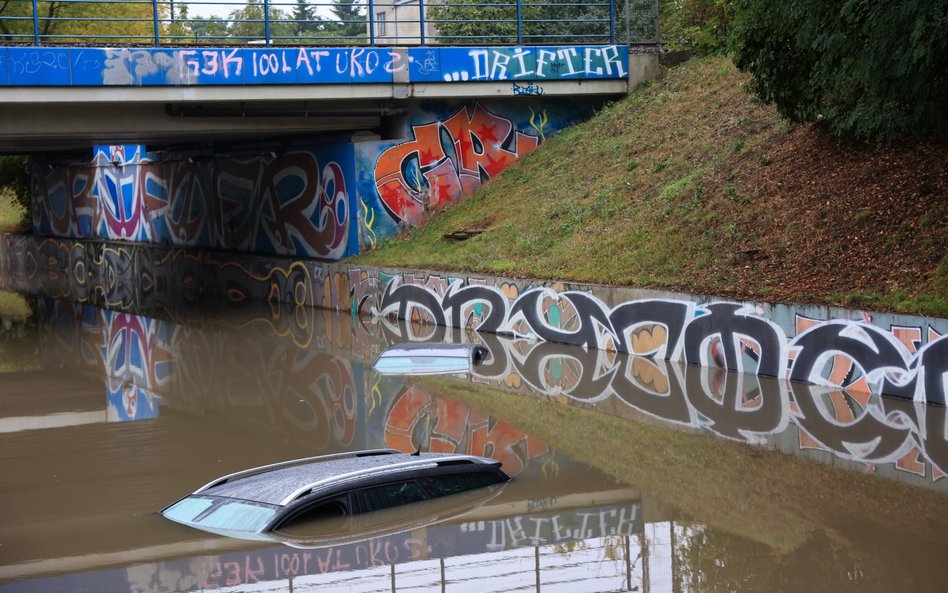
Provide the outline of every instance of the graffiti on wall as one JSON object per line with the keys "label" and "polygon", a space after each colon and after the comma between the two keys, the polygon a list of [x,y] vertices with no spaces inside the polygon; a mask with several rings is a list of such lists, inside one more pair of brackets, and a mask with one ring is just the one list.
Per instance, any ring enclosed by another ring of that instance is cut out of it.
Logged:
{"label": "graffiti on wall", "polygon": [[423,48],[409,48],[410,75],[413,82],[432,81],[454,82],[462,81],[542,81],[588,79],[620,79],[628,77],[629,57],[627,49],[613,45],[601,46],[523,47]]}
{"label": "graffiti on wall", "polygon": [[399,233],[406,224],[418,224],[427,214],[457,200],[536,149],[546,139],[590,111],[592,104],[576,105],[564,100],[524,100],[515,104],[450,102],[431,102],[409,111],[405,138],[398,141],[365,141],[295,148],[276,153],[262,148],[253,154],[150,152],[138,145],[98,146],[89,163],[56,163],[36,156],[31,170],[33,233],[44,236],[154,243],[184,247],[234,250],[261,254],[340,259],[374,247],[381,239]]}
{"label": "graffiti on wall", "polygon": [[785,329],[765,316],[762,306],[729,302],[697,303],[693,301],[660,298],[629,301],[610,307],[591,292],[537,287],[521,290],[511,283],[498,286],[446,279],[434,274],[421,282],[407,275],[389,279],[382,292],[368,292],[356,309],[365,314],[417,322],[422,325],[460,328],[626,353],[852,390],[858,390],[945,405],[948,373],[948,339],[932,326],[911,331],[902,327],[886,329],[862,320],[799,321],[800,332],[789,336]]}
{"label": "graffiti on wall", "polygon": [[496,81],[513,80],[625,79],[628,75],[629,54],[626,47],[619,45],[577,45],[553,47],[401,48],[349,47],[187,48],[47,48],[0,47],[0,84],[16,86],[179,86],[212,85],[394,83],[394,74],[404,72],[410,82],[440,82],[462,80]]}
{"label": "graffiti on wall", "polygon": [[478,103],[470,110],[464,106],[448,119],[412,127],[412,139],[389,148],[379,155],[374,172],[376,189],[388,213],[397,220],[417,223],[428,213],[455,201],[536,149],[540,138],[516,130],[510,120],[489,112]]}
{"label": "graffiti on wall", "polygon": [[284,302],[291,309],[308,306],[347,311],[354,315],[402,320],[386,330],[388,339],[444,339],[452,327],[478,333],[500,333],[527,340],[570,344],[790,380],[864,393],[893,395],[909,400],[945,405],[948,364],[948,323],[939,319],[839,311],[840,318],[821,319],[803,307],[662,298],[617,299],[619,304],[607,305],[591,287],[580,291],[563,285],[540,287],[517,281],[471,277],[460,278],[426,273],[387,274],[381,271],[306,262],[277,267],[271,258],[222,254],[198,256],[186,251],[19,238],[6,235],[8,253],[18,254],[10,277],[41,284],[43,291],[53,297],[86,298],[89,303],[122,306],[175,302],[183,311],[228,303],[266,302],[278,312]]}
{"label": "graffiti on wall", "polygon": [[587,116],[595,105],[588,102],[581,105],[565,100],[544,98],[542,102],[532,97],[515,102],[428,102],[408,114],[405,138],[397,141],[359,142],[355,144],[356,191],[359,205],[358,227],[360,250],[372,249],[381,239],[401,233],[406,226],[417,224],[439,209],[455,202],[527,155],[560,130]]}
{"label": "graffiti on wall", "polygon": [[340,258],[357,250],[356,237],[349,232],[354,209],[350,203],[352,160],[351,146],[332,149],[294,151],[272,156],[227,157],[199,160],[189,157],[130,156],[117,146],[107,153],[98,149],[92,164],[55,167],[34,161],[33,174],[33,233],[72,238],[96,238],[312,257]]}
{"label": "graffiti on wall", "polygon": [[[517,319],[518,335],[482,331],[495,322],[501,333],[508,315],[493,319],[493,311],[507,310],[529,291],[510,281],[498,287],[504,298],[483,279],[469,279],[467,284],[441,275],[386,276],[375,271],[346,268],[346,274],[311,271],[318,301],[348,311],[386,310],[385,316],[349,317],[351,326],[332,322],[316,327],[324,312],[306,307],[239,309],[239,316],[208,315],[201,302],[181,301],[174,318],[193,324],[231,324],[254,336],[237,344],[219,345],[225,334],[181,325],[172,332],[151,321],[131,325],[142,330],[104,333],[97,309],[59,301],[43,325],[54,330],[41,333],[43,364],[55,368],[72,363],[100,373],[109,360],[110,373],[163,398],[195,393],[230,409],[247,409],[248,415],[312,442],[312,426],[323,436],[368,447],[390,445],[448,451],[497,452],[511,468],[530,465],[555,471],[544,445],[479,412],[412,387],[381,385],[360,367],[337,357],[317,357],[311,348],[340,348],[369,361],[387,344],[415,340],[454,341],[475,340],[489,348],[490,356],[475,371],[472,381],[551,396],[621,415],[623,408],[678,427],[708,431],[725,438],[777,448],[792,454],[809,450],[864,466],[867,471],[892,472],[942,484],[948,464],[948,407],[927,404],[946,378],[944,358],[923,358],[946,342],[930,319],[894,318],[885,321],[896,341],[919,361],[924,398],[917,399],[871,395],[867,356],[899,349],[865,318],[847,329],[840,321],[822,321],[799,310],[792,316],[790,334],[814,336],[813,328],[828,327],[834,340],[825,344],[788,338],[786,370],[780,378],[729,372],[720,339],[704,340],[710,367],[682,366],[665,361],[669,352],[684,351],[686,344],[669,349],[669,336],[685,336],[688,322],[680,315],[657,319],[646,315],[625,341],[633,357],[611,350],[575,347],[536,338],[526,321]],[[544,324],[575,335],[584,326],[575,300],[552,297],[541,302]],[[159,361],[170,351],[176,361],[174,383],[140,374],[141,364],[127,364],[136,348]],[[260,291],[255,285],[272,283],[244,273],[255,268],[250,260],[229,262],[235,274],[223,279],[215,272],[202,274],[211,281],[242,285],[249,295]],[[762,339],[747,328],[762,327],[746,324],[734,342],[734,356],[741,356],[744,370],[753,372]],[[406,309],[409,320],[395,318],[391,293],[404,281],[411,282],[427,305]],[[787,380],[800,353],[823,361],[806,365],[821,372],[811,384]],[[655,307],[664,303],[688,307],[686,317],[699,320],[706,305],[657,298],[637,305]],[[44,256],[68,269],[84,267],[70,264],[70,257],[89,253],[66,246]],[[457,328],[432,325],[433,318],[453,324],[455,311],[441,304],[451,294],[460,306]],[[366,431],[357,424],[362,405],[377,426]],[[19,244],[30,238],[0,241],[6,253],[22,253]],[[241,360],[235,372],[222,372],[234,364],[219,358],[238,351]],[[200,262],[188,260],[168,268],[188,268],[199,277]],[[58,278],[39,288],[66,294]],[[130,337],[145,346],[127,347],[113,335]],[[146,261],[130,245],[125,261]],[[266,381],[257,368],[273,369],[275,384]],[[916,368],[909,361],[901,378],[910,381]],[[37,270],[36,280],[47,281],[56,276]],[[479,298],[466,300],[457,296],[463,288]],[[147,298],[163,301],[167,293],[152,293]],[[605,325],[592,335],[609,335]],[[309,391],[309,397],[282,397]],[[814,347],[818,355],[803,352]]]}

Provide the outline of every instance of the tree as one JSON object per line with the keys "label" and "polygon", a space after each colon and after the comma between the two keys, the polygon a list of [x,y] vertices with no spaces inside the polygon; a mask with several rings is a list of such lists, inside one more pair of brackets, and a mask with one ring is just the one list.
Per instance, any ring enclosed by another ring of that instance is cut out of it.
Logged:
{"label": "tree", "polygon": [[724,52],[727,47],[729,28],[729,8],[730,0],[660,0],[660,17],[662,40],[667,43],[668,49],[688,51],[695,54],[707,54]]}
{"label": "tree", "polygon": [[270,24],[270,38],[275,39],[291,38],[295,36],[294,26],[292,22],[283,11],[273,8],[269,8],[269,14],[265,15],[265,7],[262,0],[248,0],[246,5],[242,8],[231,12],[228,17],[232,21],[229,28],[229,32],[232,37],[242,41],[265,38],[267,19]]}
{"label": "tree", "polygon": [[315,10],[304,0],[297,0],[297,4],[292,13],[293,23],[297,35],[301,37],[314,36],[323,31],[324,26],[322,18],[315,14]]}
{"label": "tree", "polygon": [[[93,37],[106,38],[111,42],[152,40],[153,36],[153,23],[152,8],[151,4],[96,2],[53,2],[37,2],[39,25],[39,36],[46,41],[53,36],[58,41],[74,41]],[[10,0],[0,0],[0,36],[7,40],[18,39],[33,39],[33,6],[28,2],[14,2]],[[23,20],[13,20],[5,17],[19,17]]]}
{"label": "tree", "polygon": [[[6,41],[34,37],[34,24],[32,20],[33,12],[33,7],[30,3],[11,0],[0,0],[0,32]],[[67,2],[39,2],[36,7],[38,16],[40,20],[40,36],[48,34],[56,21],[46,20],[61,17],[67,6]]]}
{"label": "tree", "polygon": [[365,11],[362,5],[362,0],[334,0],[330,9],[335,19],[328,31],[335,36],[351,38],[365,36],[367,31]]}
{"label": "tree", "polygon": [[193,35],[192,25],[188,13],[188,5],[182,2],[172,10],[169,8],[169,18],[170,22],[165,25],[162,35],[162,39],[169,38],[176,43],[180,43],[190,40]]}
{"label": "tree", "polygon": [[30,176],[27,156],[21,156],[13,155],[11,156],[0,156],[0,189],[6,188],[12,191],[16,202],[29,212],[30,205]]}
{"label": "tree", "polygon": [[[438,32],[437,42],[448,44],[471,42],[490,44],[517,43],[517,7],[507,0],[452,0],[444,4],[433,4],[427,7],[426,18],[434,24]],[[541,16],[538,7],[531,5],[522,5],[522,19],[537,19]],[[531,33],[536,33],[538,29],[532,29]]]}
{"label": "tree", "polygon": [[886,142],[903,137],[948,137],[948,8],[948,0],[903,0],[899,2],[879,2],[875,0],[733,0],[731,45],[736,65],[754,76],[750,87],[763,100],[775,103],[780,113],[797,122],[824,119],[837,134]]}
{"label": "tree", "polygon": [[199,42],[213,44],[225,42],[229,34],[229,23],[220,19],[214,18],[195,17],[189,22],[189,27],[195,43]]}
{"label": "tree", "polygon": [[[520,21],[519,34],[525,43],[548,44],[567,43],[601,43],[610,41],[610,11],[608,3],[577,0],[524,0],[520,6]],[[447,3],[433,3],[427,6],[427,19],[435,25],[438,31],[437,41],[447,44],[463,43],[494,44],[518,43],[517,5],[507,0],[452,0]],[[624,0],[615,0],[613,9],[618,23],[622,20]],[[624,34],[623,27],[617,24],[616,36]]]}

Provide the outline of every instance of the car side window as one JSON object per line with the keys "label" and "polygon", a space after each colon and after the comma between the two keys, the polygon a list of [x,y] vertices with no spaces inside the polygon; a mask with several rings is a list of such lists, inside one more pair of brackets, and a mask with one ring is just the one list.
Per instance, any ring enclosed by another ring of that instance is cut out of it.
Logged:
{"label": "car side window", "polygon": [[302,520],[313,520],[336,519],[342,518],[349,515],[348,497],[336,497],[336,498],[326,501],[308,509],[301,517]]}
{"label": "car side window", "polygon": [[359,493],[362,512],[374,511],[409,503],[425,500],[429,497],[420,486],[412,481],[407,481],[378,487],[368,488]]}
{"label": "car side window", "polygon": [[428,479],[428,485],[431,490],[442,496],[474,489],[497,483],[501,481],[497,476],[487,473],[466,473],[462,474],[457,474],[433,477]]}

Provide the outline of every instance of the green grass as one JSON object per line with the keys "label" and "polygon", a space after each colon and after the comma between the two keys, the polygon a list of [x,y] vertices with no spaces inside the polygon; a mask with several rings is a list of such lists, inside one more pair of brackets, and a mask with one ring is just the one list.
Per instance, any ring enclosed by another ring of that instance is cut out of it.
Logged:
{"label": "green grass", "polygon": [[[791,278],[779,277],[781,266],[772,264],[766,272],[735,265],[734,254],[750,247],[774,250],[774,261],[793,256],[799,243],[808,241],[813,230],[794,218],[770,226],[766,237],[757,232],[760,217],[779,217],[781,210],[748,174],[766,177],[776,168],[774,146],[795,131],[770,106],[762,105],[742,89],[747,81],[725,57],[695,59],[671,70],[665,79],[644,85],[625,98],[606,107],[588,121],[563,130],[526,158],[417,229],[383,242],[378,249],[355,258],[353,262],[373,265],[601,283],[745,298],[763,298],[839,305],[864,303],[887,310],[944,315],[948,305],[945,281],[931,280],[932,270],[914,271],[898,283],[912,288],[902,293],[887,290],[882,282],[875,294],[829,294],[836,286],[818,294],[805,280],[827,262],[806,260],[811,269],[796,270]],[[443,240],[443,234],[466,228],[486,229],[478,236],[462,242]],[[934,216],[933,246],[948,238],[941,216]]]}
{"label": "green grass", "polygon": [[[740,134],[741,150],[748,150],[766,140],[778,120],[773,110],[759,106],[739,89],[741,77],[724,59],[705,59],[674,70],[664,81],[648,84],[621,101],[610,105],[589,121],[563,131],[522,162],[486,184],[466,200],[435,217],[424,228],[387,242],[357,260],[369,264],[445,269],[540,278],[556,278],[624,285],[632,284],[662,288],[688,288],[682,279],[691,276],[697,267],[709,267],[722,242],[732,241],[723,233],[703,234],[710,222],[721,218],[717,208],[706,196],[707,177],[727,160],[737,158],[733,150],[721,151],[721,133]],[[441,240],[443,233],[481,225],[491,220],[486,232],[462,243]],[[699,91],[704,108],[696,109],[692,102]],[[731,131],[739,117],[748,122],[743,128]]]}
{"label": "green grass", "polygon": [[868,309],[892,310],[909,313],[924,314],[942,317],[948,317],[948,256],[944,256],[935,270],[927,290],[911,292],[904,290],[893,290],[873,289],[830,293],[829,299],[849,307]]}

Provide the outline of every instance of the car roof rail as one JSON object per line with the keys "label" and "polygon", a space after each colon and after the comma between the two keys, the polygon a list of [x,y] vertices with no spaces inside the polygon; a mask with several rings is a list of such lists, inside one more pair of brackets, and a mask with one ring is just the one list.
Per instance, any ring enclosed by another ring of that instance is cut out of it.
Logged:
{"label": "car roof rail", "polygon": [[302,464],[342,459],[403,453],[395,449],[373,449],[316,456],[274,463],[244,470],[219,477],[194,491],[192,494],[198,494],[209,489],[239,478],[245,478],[257,474]]}
{"label": "car roof rail", "polygon": [[[422,457],[406,461],[378,467],[365,468],[321,479],[298,488],[282,500],[279,505],[284,506],[304,495],[318,486],[337,481],[348,480],[366,475],[375,474],[382,475],[403,469],[419,468],[478,463],[481,459],[468,455],[448,455],[435,459]],[[497,466],[501,463],[496,461],[491,464],[482,464],[486,466]]]}

